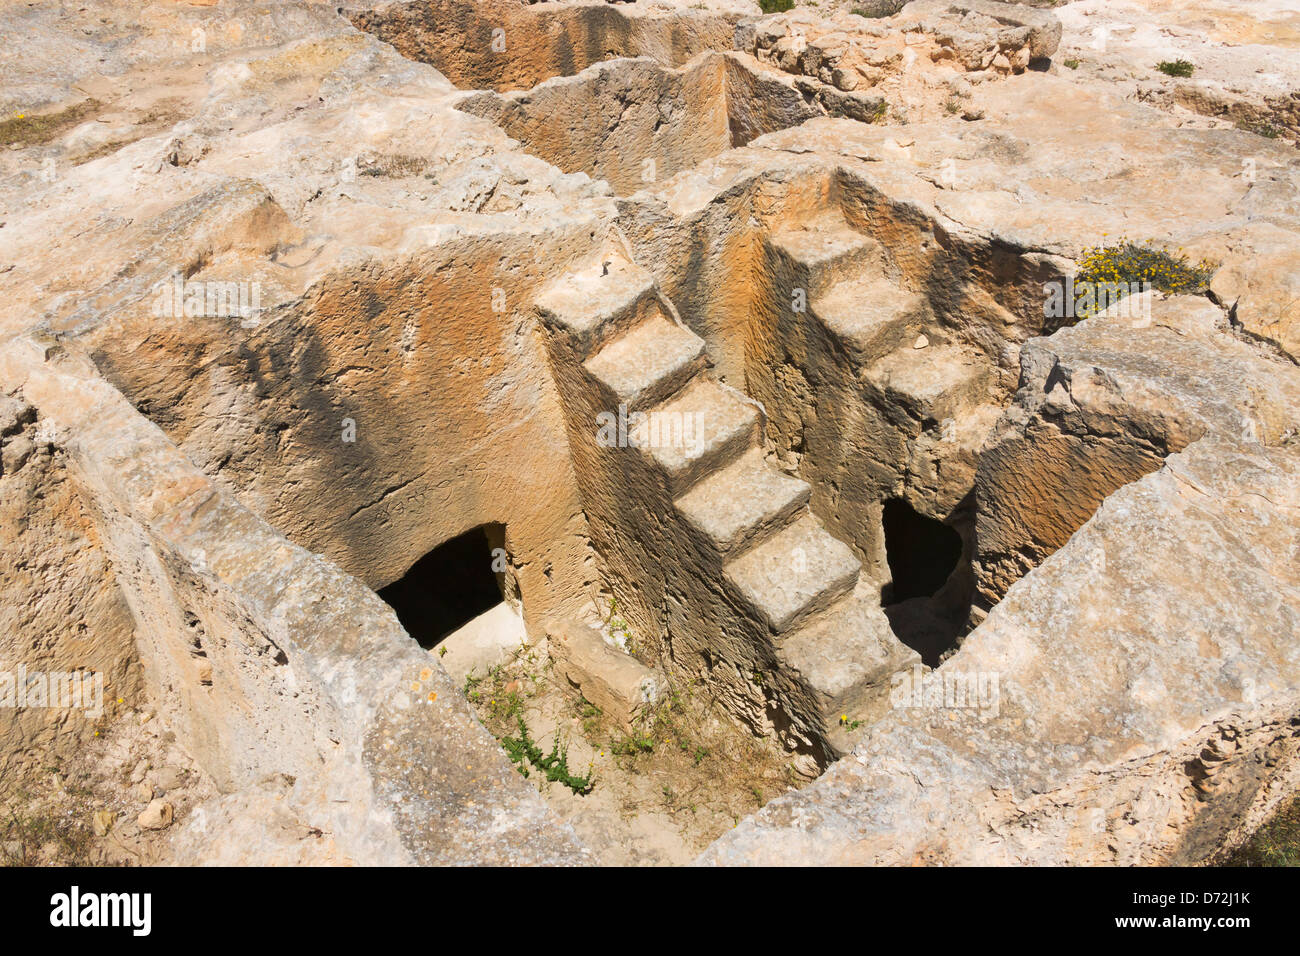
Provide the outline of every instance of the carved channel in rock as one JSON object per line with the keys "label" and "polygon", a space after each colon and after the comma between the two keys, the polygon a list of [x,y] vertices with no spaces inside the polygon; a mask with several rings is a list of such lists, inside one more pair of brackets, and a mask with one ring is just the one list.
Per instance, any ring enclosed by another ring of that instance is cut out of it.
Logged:
{"label": "carved channel in rock", "polygon": [[763,134],[797,125],[825,111],[805,98],[786,77],[759,69],[756,61],[736,54],[705,53],[679,68],[669,68],[652,58],[620,59],[597,64],[572,77],[553,80],[531,90],[501,94],[484,91],[467,97],[458,108],[494,121],[527,150],[568,172],[583,172],[608,182],[622,196],[653,186],[731,148],[741,146]]}
{"label": "carved channel in rock", "polygon": [[571,76],[600,61],[620,57],[650,56],[662,63],[678,66],[705,50],[731,48],[736,16],[665,11],[658,15],[631,16],[609,6],[576,6],[545,3],[526,5],[499,2],[473,3],[462,0],[420,0],[408,3],[395,3],[374,9],[349,10],[347,15],[355,26],[387,42],[408,58],[431,64],[459,88],[505,91],[527,89],[551,77]]}

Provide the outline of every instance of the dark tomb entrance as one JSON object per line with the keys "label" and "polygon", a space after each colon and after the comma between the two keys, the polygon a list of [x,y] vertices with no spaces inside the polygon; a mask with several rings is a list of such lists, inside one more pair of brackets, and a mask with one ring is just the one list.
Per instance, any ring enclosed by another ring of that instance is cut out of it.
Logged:
{"label": "dark tomb entrance", "polygon": [[475,528],[441,544],[418,560],[403,577],[377,592],[381,598],[393,608],[403,626],[423,648],[432,649],[446,636],[503,601],[502,576],[493,569],[503,563],[504,526],[493,524]]}

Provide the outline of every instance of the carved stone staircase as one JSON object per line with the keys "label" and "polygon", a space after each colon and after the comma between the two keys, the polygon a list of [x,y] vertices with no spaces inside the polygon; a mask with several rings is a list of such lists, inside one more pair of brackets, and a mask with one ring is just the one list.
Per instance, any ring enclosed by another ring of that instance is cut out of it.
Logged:
{"label": "carved stone staircase", "polygon": [[[878,241],[853,229],[838,212],[828,212],[801,224],[775,232],[768,240],[769,253],[784,261],[789,274],[808,291],[808,311],[861,371],[863,381],[920,420],[960,419],[964,410],[984,406],[994,375],[989,361],[975,349],[958,343],[946,343],[925,295],[900,288],[899,283],[886,276],[883,249]],[[920,349],[913,346],[922,334],[932,343]]]}
{"label": "carved stone staircase", "polygon": [[[703,646],[716,639],[718,657],[745,656],[735,647],[737,637],[748,643],[757,682],[792,687],[787,717],[824,741],[845,710],[882,705],[889,674],[910,667],[916,655],[893,639],[880,608],[878,588],[858,587],[860,563],[846,544],[829,534],[808,508],[810,486],[766,462],[761,444],[763,417],[757,403],[716,381],[707,370],[704,341],[678,322],[646,271],[628,262],[608,262],[565,277],[539,296],[538,307],[568,417],[571,446],[595,543],[613,577],[633,584],[619,604],[636,604],[638,589],[658,585],[689,605],[673,622]],[[658,440],[642,441],[638,447],[605,448],[597,440],[596,419],[601,415],[642,413],[663,424]],[[637,507],[618,507],[629,493],[636,494]],[[658,563],[657,574],[633,566],[639,562]],[[761,668],[774,664],[783,674],[762,675]],[[649,624],[656,614],[647,606],[642,615]]]}
{"label": "carved stone staircase", "polygon": [[[908,290],[888,274],[886,253],[878,241],[854,229],[835,209],[773,233],[766,242],[773,273],[807,296],[805,323],[817,331],[814,339],[824,343],[822,358],[838,364],[850,385],[838,401],[869,401],[888,421],[901,422],[905,417],[940,436],[944,476],[917,475],[906,445],[901,448],[908,486],[925,485],[942,517],[965,496],[955,489],[973,489],[976,462],[983,439],[1003,411],[994,362],[973,346],[951,340],[923,294]],[[840,701],[851,719],[871,706],[861,689],[871,686],[872,676],[855,672],[855,662],[890,653],[833,644],[817,638],[822,628],[852,635],[855,642],[897,643],[878,608],[881,582],[863,580],[858,583],[857,607],[849,603],[785,646],[788,660],[832,700]],[[839,750],[848,744],[842,730],[834,732],[832,742]],[[920,462],[922,470],[938,468],[933,459]]]}

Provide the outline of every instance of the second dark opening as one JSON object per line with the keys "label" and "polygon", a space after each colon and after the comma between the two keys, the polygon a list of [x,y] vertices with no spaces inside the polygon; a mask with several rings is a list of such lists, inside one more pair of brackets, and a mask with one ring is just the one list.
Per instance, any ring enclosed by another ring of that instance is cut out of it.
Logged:
{"label": "second dark opening", "polygon": [[957,531],[935,519],[918,513],[902,499],[892,499],[884,503],[883,522],[887,561],[892,575],[892,583],[883,603],[897,603],[914,598],[932,596],[945,584],[961,558],[963,541]]}

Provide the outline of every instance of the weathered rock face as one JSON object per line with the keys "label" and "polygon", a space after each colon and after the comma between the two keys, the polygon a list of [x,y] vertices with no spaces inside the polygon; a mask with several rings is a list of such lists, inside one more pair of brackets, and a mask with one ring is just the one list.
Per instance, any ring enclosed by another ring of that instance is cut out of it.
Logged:
{"label": "weathered rock face", "polygon": [[[803,769],[858,747],[813,788],[779,801],[708,854],[717,863],[769,858],[893,862],[1156,862],[1201,860],[1295,785],[1297,519],[1294,156],[1288,143],[1145,106],[1143,97],[1043,62],[1063,40],[1054,14],[986,2],[915,3],[887,19],[779,17],[604,4],[313,4],[292,0],[200,7],[97,2],[62,21],[54,4],[3,13],[19,31],[59,40],[0,50],[0,104],[37,120],[4,120],[0,168],[0,611],[5,655],[105,672],[107,699],[152,703],[220,794],[204,806],[149,813],[184,862],[586,862],[588,858],[478,725],[451,678],[414,643],[374,592],[461,531],[499,528],[505,588],[534,639],[549,616],[581,614],[591,593],[610,594],[666,678],[696,681],[738,721],[782,739]],[[1124,231],[1223,262],[1206,298],[1157,301],[1139,322],[1108,315],[1047,336],[1044,285],[1070,276],[1082,251]],[[953,652],[932,676],[974,693],[976,706],[890,708],[891,689]],[[4,712],[5,770],[27,767],[20,743],[63,747],[68,720]],[[940,543],[910,548],[889,537],[898,515]],[[955,651],[977,585],[987,619]],[[624,413],[659,413],[648,443]]]}
{"label": "weathered rock face", "polygon": [[579,622],[561,619],[549,623],[547,627],[548,648],[556,673],[578,690],[588,700],[631,733],[637,724],[651,715],[662,694],[661,681],[653,671],[633,657],[607,644],[600,632]]}
{"label": "weathered rock face", "polygon": [[1220,310],[1204,299],[1181,297],[1150,303],[1148,295],[1116,305],[1130,317],[1102,316],[1026,344],[1020,352],[1021,378],[1015,401],[987,439],[981,454],[976,482],[978,551],[975,571],[984,608],[994,605],[1013,581],[1062,545],[1111,492],[1158,468],[1164,457],[1207,435],[1273,445],[1297,435],[1300,386],[1292,363],[1272,358],[1215,327],[1228,325]]}
{"label": "weathered rock face", "polygon": [[[1265,220],[1252,222],[1230,236],[1226,243],[1227,252],[1212,281],[1212,290],[1217,298],[1231,308],[1234,322],[1247,334],[1274,345],[1293,360],[1300,361],[1300,280],[1293,232]],[[1283,173],[1275,173],[1270,192],[1280,193],[1293,199],[1297,193],[1298,173],[1292,172],[1289,178]],[[1262,192],[1258,199],[1263,201],[1268,192]]]}
{"label": "weathered rock face", "polygon": [[108,544],[96,522],[94,489],[70,460],[49,423],[33,405],[0,389],[0,527],[4,527],[4,546],[0,550],[0,773],[9,787],[24,787],[30,773],[45,774],[84,747],[96,729],[123,708],[140,706],[142,695],[140,664],[135,644],[136,625],[120,584]]}
{"label": "weathered rock face", "polygon": [[[219,66],[201,62],[196,86],[176,90],[193,120],[170,135],[145,136],[87,164],[70,135],[34,145],[16,188],[6,180],[1,280],[13,295],[4,300],[3,393],[20,390],[60,437],[54,457],[34,438],[27,405],[4,422],[4,500],[31,533],[6,542],[4,608],[22,661],[94,669],[106,678],[105,696],[138,707],[145,695],[226,796],[207,814],[171,826],[182,859],[342,862],[580,862],[587,859],[470,714],[455,683],[407,636],[375,593],[326,559],[294,548],[230,493],[380,586],[445,537],[489,520],[505,524],[512,579],[530,617],[586,599],[589,555],[558,414],[522,313],[543,270],[591,247],[593,218],[613,208],[584,177],[566,178],[531,156],[487,160],[507,140],[487,122],[429,106],[453,90],[431,70],[409,64],[336,18],[279,5],[247,8],[250,50]],[[78,739],[66,714],[4,710],[6,771],[31,743],[55,754]],[[212,22],[186,12],[159,28],[166,41],[125,57],[121,97],[189,47],[170,43]],[[87,230],[41,255],[49,224],[83,217],[88,202],[97,216]],[[229,55],[230,36],[213,30],[211,53]],[[258,820],[288,814],[294,825],[262,827]],[[304,116],[293,104],[308,92],[317,109]],[[432,195],[441,215],[435,224],[420,206]],[[49,186],[38,198],[21,185]],[[45,158],[57,174],[40,178]]]}
{"label": "weathered rock face", "polygon": [[891,16],[886,22],[848,13],[826,20],[817,12],[805,9],[741,23],[737,28],[736,47],[786,72],[808,78],[829,88],[860,97],[869,92],[881,93],[892,102],[903,95],[912,107],[928,84],[922,76],[950,81],[946,91],[951,95],[970,89],[962,74],[971,74],[977,81],[1023,73],[1032,61],[1044,61],[1058,48],[1062,25],[1053,13],[1020,5],[976,0],[955,3],[944,0],[914,0],[910,3],[885,5],[877,15]]}
{"label": "weathered rock face", "polygon": [[651,57],[665,66],[679,66],[705,50],[730,48],[735,16],[710,13],[692,14],[677,10],[626,10],[602,4],[546,5],[540,8],[498,1],[471,4],[454,0],[379,3],[350,3],[343,8],[355,26],[393,44],[405,57],[431,64],[462,89],[518,90],[531,88],[552,77],[572,75],[599,61],[616,57]]}
{"label": "weathered rock face", "polygon": [[[104,211],[96,242],[74,248],[45,274],[52,291],[41,304],[49,327],[82,343],[111,382],[205,469],[298,543],[329,556],[373,587],[384,587],[440,542],[487,522],[505,525],[510,594],[521,596],[528,622],[586,601],[589,557],[558,410],[525,309],[549,270],[592,248],[592,224],[613,208],[583,177],[566,178],[532,157],[487,160],[506,140],[489,124],[447,109],[435,119],[407,99],[452,92],[427,69],[392,65],[372,40],[353,34],[254,58],[248,76],[223,82],[222,101],[202,105],[190,136],[211,137],[237,92],[257,100],[285,69],[333,103],[306,118],[276,103],[268,117],[250,118],[246,151],[237,159],[210,147],[173,166],[174,143],[145,143],[109,160],[121,174],[109,190],[82,166],[68,171],[33,218],[71,214],[84,190],[93,190]],[[285,138],[306,151],[290,174],[281,165]],[[370,97],[375,119],[358,120],[353,96]],[[420,209],[432,202],[446,214],[435,226]],[[22,235],[15,251],[32,254],[35,234]],[[176,204],[159,204],[159,189],[175,189]],[[376,256],[375,249],[402,249],[396,257]]]}
{"label": "weathered rock face", "polygon": [[649,188],[722,152],[764,134],[822,115],[785,77],[762,70],[750,59],[736,54],[705,53],[676,70],[668,70],[652,59],[614,60],[592,66],[576,76],[551,80],[527,91],[502,95],[481,92],[465,99],[458,108],[494,121],[524,148],[569,172],[581,171],[608,182],[619,195]]}
{"label": "weathered rock face", "polygon": [[[1183,117],[1243,128],[1263,137],[1296,139],[1300,134],[1300,57],[1300,25],[1293,5],[1284,0],[1262,0],[1246,5],[1229,0],[1210,0],[1191,6],[1147,0],[1077,0],[1055,11],[1065,27],[1066,40],[1059,51],[1085,77],[1101,75],[1113,90]],[[1191,62],[1193,70],[1190,76],[1166,75],[1157,69],[1158,62]]]}
{"label": "weathered rock face", "polygon": [[1238,447],[1208,438],[1167,460],[1161,470],[1113,494],[1064,547],[1011,589],[1003,601],[934,676],[987,678],[977,706],[945,706],[942,698],[916,708],[908,686],[898,697],[903,706],[875,726],[854,753],[805,790],[776,800],[713,846],[701,859],[711,863],[857,864],[1172,863],[1196,861],[1250,824],[1294,787],[1300,772],[1300,716],[1296,704],[1300,657],[1295,641],[1300,541],[1295,524],[1300,457],[1295,447]]}
{"label": "weathered rock face", "polygon": [[[499,234],[451,241],[433,252],[383,264],[362,262],[329,275],[298,298],[275,305],[272,318],[242,327],[225,318],[191,321],[153,314],[154,295],[115,310],[110,324],[80,334],[107,375],[138,407],[159,422],[190,457],[289,535],[377,588],[390,584],[434,546],[469,529],[491,523],[503,525],[512,592],[522,596],[528,620],[585,600],[583,530],[550,384],[537,375],[536,344],[518,313],[541,274],[537,243],[526,235]],[[239,274],[239,264],[223,261],[187,280],[191,287]],[[558,262],[585,238],[569,234],[548,249]],[[114,346],[125,330],[135,344],[125,351]]]}
{"label": "weathered rock face", "polygon": [[[295,547],[207,479],[75,352],[20,337],[0,350],[0,380],[20,385],[57,422],[97,509],[94,525],[118,574],[115,582],[136,624],[134,636],[150,698],[224,793],[250,792],[235,802],[257,811],[253,820],[237,814],[196,817],[178,841],[206,847],[238,847],[242,863],[284,862],[305,853],[317,862],[578,862],[584,859],[568,830],[557,825],[532,788],[510,769],[445,672],[404,635],[391,611],[368,589],[321,558]],[[330,843],[305,851],[289,827],[283,838],[251,843],[247,835],[262,833],[263,790],[315,838],[332,833]],[[276,788],[262,783],[280,773],[293,780]],[[67,586],[75,585],[75,571],[63,570]]]}

